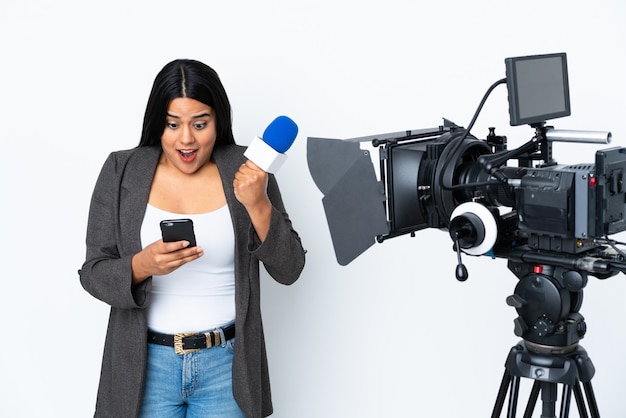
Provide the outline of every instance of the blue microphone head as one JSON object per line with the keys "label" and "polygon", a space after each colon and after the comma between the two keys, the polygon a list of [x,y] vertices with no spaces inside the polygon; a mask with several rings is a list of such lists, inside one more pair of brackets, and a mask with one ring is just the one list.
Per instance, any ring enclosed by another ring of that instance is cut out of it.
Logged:
{"label": "blue microphone head", "polygon": [[280,153],[285,153],[292,145],[298,133],[298,128],[294,121],[286,116],[279,116],[266,128],[262,137],[263,141],[264,142],[276,151]]}

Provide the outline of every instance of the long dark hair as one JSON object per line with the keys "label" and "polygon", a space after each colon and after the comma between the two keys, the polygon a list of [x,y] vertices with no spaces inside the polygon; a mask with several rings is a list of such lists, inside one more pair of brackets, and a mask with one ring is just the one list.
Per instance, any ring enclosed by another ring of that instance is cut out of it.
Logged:
{"label": "long dark hair", "polygon": [[213,108],[216,118],[217,137],[215,147],[235,143],[232,131],[232,120],[230,104],[225,90],[216,72],[210,67],[202,62],[186,59],[179,59],[166,64],[156,77],[148,101],[144,117],[142,132],[139,146],[145,146],[160,145],[163,132],[165,128],[167,111],[170,102],[177,98],[190,98],[198,101]]}

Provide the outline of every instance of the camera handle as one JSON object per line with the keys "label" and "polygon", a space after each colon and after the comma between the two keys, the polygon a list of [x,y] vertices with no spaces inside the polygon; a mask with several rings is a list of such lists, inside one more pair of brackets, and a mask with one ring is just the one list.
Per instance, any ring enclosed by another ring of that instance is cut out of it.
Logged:
{"label": "camera handle", "polygon": [[503,151],[493,154],[482,155],[478,160],[478,162],[484,171],[503,183],[506,183],[508,179],[500,169],[509,159],[518,159],[525,155],[530,155],[538,151],[541,146],[541,141],[540,137],[536,136],[529,141],[516,149]]}
{"label": "camera handle", "polygon": [[457,254],[457,265],[455,273],[455,276],[457,280],[462,282],[467,280],[469,276],[468,271],[466,267],[462,262],[461,255],[461,251],[459,234],[457,232],[454,242],[454,248]]}
{"label": "camera handle", "polygon": [[[545,166],[549,166],[557,164],[552,157],[552,142],[569,142],[599,144],[609,144],[612,139],[612,133],[607,131],[592,131],[558,130],[551,126],[545,126],[545,122],[535,124],[530,126],[535,129],[535,136],[529,141],[516,149],[499,151],[494,153],[481,156],[478,161],[484,171],[503,183],[507,183],[507,177],[502,173],[500,169],[508,160],[517,159],[520,161],[520,166],[529,167],[532,160],[542,160]],[[488,139],[493,138],[498,138],[495,134],[495,128],[490,128]],[[496,150],[506,146],[507,145],[496,145]]]}

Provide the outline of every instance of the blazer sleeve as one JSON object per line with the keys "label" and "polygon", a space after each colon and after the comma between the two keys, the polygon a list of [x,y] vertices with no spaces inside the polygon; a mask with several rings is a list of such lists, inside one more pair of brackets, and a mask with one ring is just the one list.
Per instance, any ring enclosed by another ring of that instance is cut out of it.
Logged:
{"label": "blazer sleeve", "polygon": [[268,182],[268,195],[273,206],[269,231],[265,240],[261,243],[253,228],[250,228],[249,236],[250,250],[263,264],[268,273],[279,283],[289,285],[297,280],[305,265],[305,251],[302,246],[301,239],[293,227],[290,219],[285,209],[277,182],[274,176],[270,174]]}
{"label": "blazer sleeve", "polygon": [[133,254],[121,254],[121,241],[122,237],[120,225],[119,212],[121,183],[124,170],[124,163],[118,160],[118,153],[112,153],[105,162],[96,183],[91,200],[88,219],[86,238],[86,259],[79,272],[80,281],[85,290],[98,299],[114,307],[126,309],[141,308],[147,305],[151,282],[150,278],[137,286],[132,285],[132,268],[131,263]]}

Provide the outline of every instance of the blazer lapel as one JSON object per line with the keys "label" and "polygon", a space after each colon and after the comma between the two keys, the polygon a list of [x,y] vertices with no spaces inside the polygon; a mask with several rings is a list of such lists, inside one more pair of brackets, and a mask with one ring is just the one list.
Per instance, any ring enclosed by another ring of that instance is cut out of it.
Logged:
{"label": "blazer lapel", "polygon": [[140,232],[156,167],[161,153],[160,147],[139,147],[131,155],[123,169],[120,190],[120,229],[119,233],[121,237],[120,241],[124,247],[119,250],[123,254],[134,254],[142,250]]}

